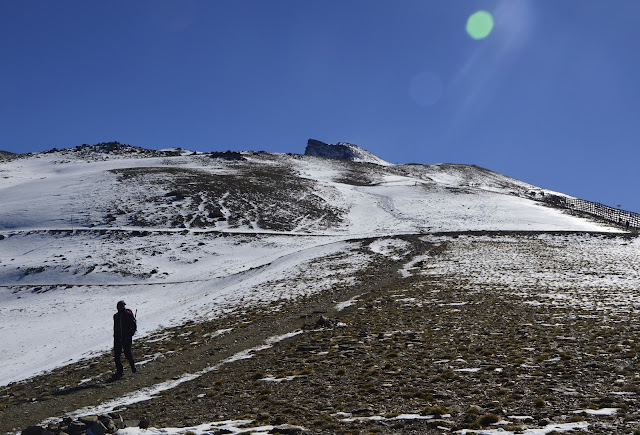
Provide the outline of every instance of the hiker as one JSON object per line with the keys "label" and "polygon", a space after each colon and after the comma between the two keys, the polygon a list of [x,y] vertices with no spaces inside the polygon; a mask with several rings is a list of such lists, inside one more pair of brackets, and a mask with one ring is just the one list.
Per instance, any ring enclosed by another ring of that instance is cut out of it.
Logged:
{"label": "hiker", "polygon": [[125,308],[125,302],[120,300],[117,304],[117,313],[113,315],[114,323],[114,357],[117,370],[116,377],[122,376],[123,372],[123,366],[121,360],[121,355],[123,348],[125,356],[129,362],[132,372],[135,373],[136,369],[132,351],[132,337],[137,328],[136,320],[131,310]]}

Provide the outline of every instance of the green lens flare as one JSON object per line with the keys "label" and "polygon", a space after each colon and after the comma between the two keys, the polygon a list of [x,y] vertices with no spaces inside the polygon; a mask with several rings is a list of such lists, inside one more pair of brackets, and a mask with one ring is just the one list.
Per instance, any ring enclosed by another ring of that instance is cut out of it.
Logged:
{"label": "green lens flare", "polygon": [[481,10],[476,12],[469,17],[467,22],[466,29],[467,32],[472,38],[477,40],[486,38],[491,32],[493,28],[494,24],[493,17],[489,12]]}

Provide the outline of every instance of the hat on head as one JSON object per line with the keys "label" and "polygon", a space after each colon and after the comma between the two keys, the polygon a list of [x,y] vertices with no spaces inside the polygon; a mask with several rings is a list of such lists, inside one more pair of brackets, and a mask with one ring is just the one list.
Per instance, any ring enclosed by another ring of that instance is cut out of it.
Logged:
{"label": "hat on head", "polygon": [[117,303],[117,308],[122,307],[120,306],[124,307],[126,305],[124,301],[122,300]]}

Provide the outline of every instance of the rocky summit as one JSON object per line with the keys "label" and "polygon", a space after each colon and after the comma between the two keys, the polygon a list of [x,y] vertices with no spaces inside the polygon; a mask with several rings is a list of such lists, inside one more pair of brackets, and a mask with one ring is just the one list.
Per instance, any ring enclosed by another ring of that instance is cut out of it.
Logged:
{"label": "rocky summit", "polygon": [[305,155],[326,157],[356,162],[367,163],[372,163],[382,165],[389,165],[389,163],[368,151],[353,144],[343,142],[339,142],[336,144],[327,144],[318,140],[313,139],[309,139],[305,151]]}

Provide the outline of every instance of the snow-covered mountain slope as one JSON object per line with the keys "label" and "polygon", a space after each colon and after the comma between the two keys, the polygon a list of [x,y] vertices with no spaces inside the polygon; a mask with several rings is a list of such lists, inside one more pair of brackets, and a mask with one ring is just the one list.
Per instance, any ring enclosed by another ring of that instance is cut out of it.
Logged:
{"label": "snow-covered mountain slope", "polygon": [[383,165],[312,156],[260,153],[193,153],[183,150],[150,151],[131,147],[105,144],[24,156],[0,163],[0,335],[0,386],[110,348],[111,337],[110,317],[119,298],[138,309],[142,335],[193,318],[210,318],[248,303],[286,299],[351,282],[354,271],[371,261],[371,254],[357,253],[358,242],[352,239],[408,233],[430,233],[450,231],[513,230],[619,232],[614,228],[567,214],[530,199],[530,193],[543,190],[479,167],[462,165]]}
{"label": "snow-covered mountain slope", "polygon": [[475,166],[459,165],[404,165],[382,166],[308,156],[259,153],[244,153],[244,162],[214,158],[206,154],[166,157],[146,157],[126,158],[120,154],[99,154],[100,160],[83,152],[64,152],[43,153],[4,163],[0,166],[0,200],[3,209],[0,218],[0,230],[131,228],[151,230],[204,229],[226,231],[290,232],[304,234],[371,235],[402,232],[478,230],[613,230],[532,201],[527,194],[541,189]]}

